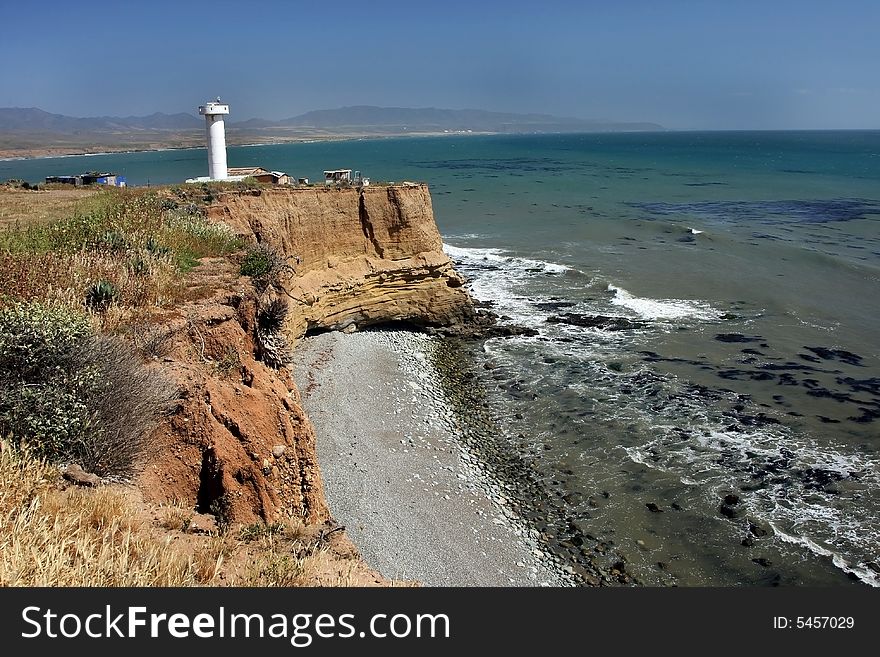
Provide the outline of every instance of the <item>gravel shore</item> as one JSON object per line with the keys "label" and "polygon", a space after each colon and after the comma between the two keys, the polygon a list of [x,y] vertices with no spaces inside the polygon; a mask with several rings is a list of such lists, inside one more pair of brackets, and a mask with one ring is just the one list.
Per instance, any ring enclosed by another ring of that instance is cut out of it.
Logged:
{"label": "gravel shore", "polygon": [[389,578],[417,580],[428,586],[560,586],[568,581],[558,562],[535,540],[537,535],[506,507],[503,497],[479,461],[454,435],[449,409],[440,390],[428,355],[433,337],[402,331],[380,331],[350,334],[327,333],[303,339],[297,345],[294,370],[306,410],[316,429],[319,464],[331,513],[345,528],[367,562]]}

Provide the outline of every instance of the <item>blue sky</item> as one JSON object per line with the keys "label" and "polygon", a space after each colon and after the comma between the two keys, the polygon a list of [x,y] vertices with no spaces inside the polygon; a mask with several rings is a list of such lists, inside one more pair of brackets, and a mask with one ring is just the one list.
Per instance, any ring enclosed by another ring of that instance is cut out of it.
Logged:
{"label": "blue sky", "polygon": [[254,117],[283,118],[314,109],[359,104],[417,107],[475,108],[631,121],[653,121],[674,129],[880,128],[880,1],[652,1],[441,1],[329,0],[325,2],[145,0],[141,2],[0,2],[0,106],[36,106],[49,111],[80,116],[191,112],[206,99],[219,95],[231,104],[232,121]]}

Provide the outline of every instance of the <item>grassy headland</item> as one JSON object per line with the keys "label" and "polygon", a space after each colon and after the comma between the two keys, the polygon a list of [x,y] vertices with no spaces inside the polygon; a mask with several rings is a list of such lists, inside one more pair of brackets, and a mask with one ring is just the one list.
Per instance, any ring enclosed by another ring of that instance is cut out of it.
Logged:
{"label": "grassy headland", "polygon": [[[204,207],[225,184],[155,189],[78,190],[76,194],[0,188],[0,250],[0,586],[183,586],[220,585],[275,586],[370,584],[377,582],[342,535],[291,517],[271,523],[233,526],[221,517],[202,513],[190,503],[150,504],[134,483],[137,471],[155,450],[150,436],[161,416],[173,413],[179,391],[162,371],[161,347],[155,339],[164,314],[206,291],[191,282],[195,274],[220,262],[237,276],[246,246],[226,225],[207,221]],[[93,487],[80,487],[67,481],[71,465],[83,467]],[[206,371],[222,374],[218,365],[205,365]]]}

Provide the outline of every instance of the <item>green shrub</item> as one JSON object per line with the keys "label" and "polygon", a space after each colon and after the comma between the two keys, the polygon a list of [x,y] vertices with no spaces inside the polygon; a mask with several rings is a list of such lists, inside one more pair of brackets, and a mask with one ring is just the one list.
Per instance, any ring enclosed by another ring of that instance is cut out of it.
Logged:
{"label": "green shrub", "polygon": [[89,417],[83,400],[87,389],[95,384],[96,371],[79,368],[78,350],[92,332],[88,320],[64,307],[39,304],[17,304],[0,312],[0,433],[12,434],[16,440],[26,436],[36,450],[46,455],[61,454],[64,446],[88,431]]}
{"label": "green shrub", "polygon": [[257,289],[264,289],[270,285],[277,285],[282,272],[290,268],[285,259],[277,250],[265,244],[258,244],[249,248],[240,266],[240,274],[251,277]]}
{"label": "green shrub", "polygon": [[107,230],[100,236],[96,242],[95,247],[98,249],[105,249],[112,252],[118,252],[126,250],[128,246],[125,235],[116,230]]}
{"label": "green shrub", "polygon": [[36,303],[19,303],[0,309],[0,380],[7,375],[13,375],[25,380],[37,380],[47,378],[69,362],[73,351],[92,331],[88,318],[64,306]]}
{"label": "green shrub", "polygon": [[242,275],[258,278],[267,276],[271,272],[273,265],[273,253],[271,249],[264,244],[259,244],[249,248],[241,264],[240,271]]}
{"label": "green shrub", "polygon": [[147,276],[150,272],[150,266],[147,260],[141,254],[137,254],[130,258],[128,264],[128,269],[131,274],[135,276]]}
{"label": "green shrub", "polygon": [[116,287],[112,282],[105,280],[99,280],[91,285],[86,293],[85,303],[90,309],[101,311],[106,310],[112,303],[118,299],[119,293]]}
{"label": "green shrub", "polygon": [[145,248],[148,253],[157,257],[163,257],[170,253],[170,249],[168,247],[162,246],[154,236],[149,236],[145,243]]}
{"label": "green shrub", "polygon": [[123,339],[94,334],[86,317],[64,306],[22,302],[0,310],[0,435],[9,435],[14,444],[25,443],[38,454],[50,459],[77,462],[85,469],[101,476],[129,477],[148,446],[148,437],[159,415],[175,397],[174,388],[161,376],[143,365],[133,349]]}

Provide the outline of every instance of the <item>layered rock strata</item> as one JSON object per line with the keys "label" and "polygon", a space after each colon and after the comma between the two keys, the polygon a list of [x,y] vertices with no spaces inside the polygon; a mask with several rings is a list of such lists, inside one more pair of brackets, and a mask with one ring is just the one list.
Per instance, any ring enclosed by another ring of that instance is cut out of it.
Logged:
{"label": "layered rock strata", "polygon": [[288,266],[279,285],[292,303],[286,327],[292,338],[313,330],[346,330],[380,324],[406,323],[421,327],[439,327],[471,322],[475,316],[472,300],[462,287],[463,281],[442,249],[442,242],[434,219],[430,194],[426,184],[408,184],[344,189],[311,187],[223,193],[209,209],[209,217],[230,225],[234,230],[276,250],[287,259]]}

